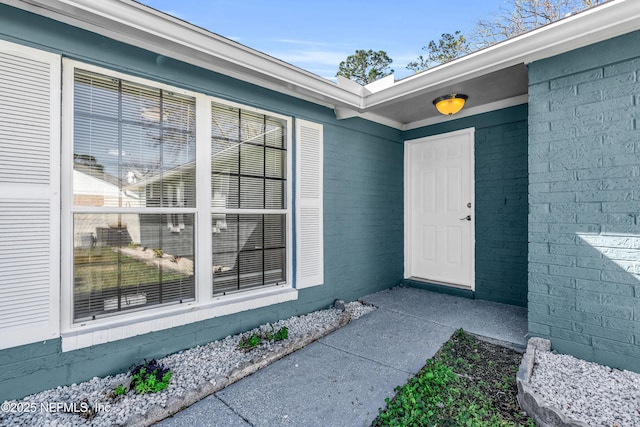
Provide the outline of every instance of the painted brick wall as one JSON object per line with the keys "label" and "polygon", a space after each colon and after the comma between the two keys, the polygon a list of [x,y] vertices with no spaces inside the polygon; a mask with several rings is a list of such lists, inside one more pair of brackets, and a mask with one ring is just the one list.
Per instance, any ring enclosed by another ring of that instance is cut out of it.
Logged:
{"label": "painted brick wall", "polygon": [[526,307],[527,295],[527,192],[527,124],[525,120],[476,130],[475,145],[476,255],[476,298]]}
{"label": "painted brick wall", "polygon": [[475,127],[475,201],[476,234],[475,253],[476,288],[474,294],[432,285],[425,285],[412,281],[404,281],[407,285],[449,292],[464,296],[522,306],[527,305],[527,105],[513,107],[450,121],[405,132],[405,141],[471,127]]}
{"label": "painted brick wall", "polygon": [[640,71],[640,33],[634,33],[529,65],[529,330],[532,335],[551,338],[553,349],[615,367],[640,371],[640,130]]}

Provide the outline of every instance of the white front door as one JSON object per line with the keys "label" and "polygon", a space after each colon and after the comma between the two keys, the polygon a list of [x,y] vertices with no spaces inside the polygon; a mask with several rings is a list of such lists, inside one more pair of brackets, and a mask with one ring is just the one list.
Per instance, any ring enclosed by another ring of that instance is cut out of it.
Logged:
{"label": "white front door", "polygon": [[474,289],[474,177],[473,154],[474,128],[405,142],[405,277]]}

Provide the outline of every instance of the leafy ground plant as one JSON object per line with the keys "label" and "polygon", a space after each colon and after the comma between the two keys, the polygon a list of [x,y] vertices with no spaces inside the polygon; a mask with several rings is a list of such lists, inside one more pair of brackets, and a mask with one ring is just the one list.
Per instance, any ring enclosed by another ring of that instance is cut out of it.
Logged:
{"label": "leafy ground plant", "polygon": [[151,360],[135,367],[131,371],[131,382],[130,389],[135,390],[137,394],[155,393],[165,389],[169,385],[171,378],[171,373],[169,369],[154,359]]}
{"label": "leafy ground plant", "polygon": [[124,386],[123,384],[119,384],[112,392],[114,396],[120,396],[126,394],[127,390]]}
{"label": "leafy ground plant", "polygon": [[520,353],[510,349],[479,340],[459,329],[432,359],[428,361],[421,371],[405,385],[396,388],[396,396],[392,399],[386,399],[387,407],[379,413],[372,426],[376,427],[381,426],[496,427],[535,426],[533,420],[524,415],[516,402],[517,389],[515,377],[521,357]]}
{"label": "leafy ground plant", "polygon": [[240,340],[238,344],[238,348],[247,351],[251,350],[259,345],[263,340],[272,341],[280,341],[284,340],[288,338],[288,327],[282,327],[276,331],[271,324],[271,331],[262,331],[248,335],[243,335]]}

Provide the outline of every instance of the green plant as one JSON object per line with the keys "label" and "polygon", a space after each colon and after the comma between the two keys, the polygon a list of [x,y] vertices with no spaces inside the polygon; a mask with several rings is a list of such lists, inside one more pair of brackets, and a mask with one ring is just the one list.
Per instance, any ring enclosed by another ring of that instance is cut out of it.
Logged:
{"label": "green plant", "polygon": [[243,336],[242,337],[238,345],[239,348],[244,350],[248,350],[252,349],[256,347],[261,343],[262,339],[262,338],[259,334],[255,333],[254,334]]}
{"label": "green plant", "polygon": [[113,391],[113,395],[116,396],[120,396],[126,394],[127,391],[123,384],[119,384]]}
{"label": "green plant", "polygon": [[281,341],[287,339],[288,337],[288,328],[286,327],[282,327],[272,335],[272,339],[277,342],[277,341]]}
{"label": "green plant", "polygon": [[131,382],[130,389],[135,390],[137,394],[155,393],[168,387],[171,379],[171,373],[169,369],[154,359],[137,366],[131,370]]}
{"label": "green plant", "polygon": [[152,250],[155,257],[161,258],[162,257],[164,253],[162,249],[158,248],[153,248]]}
{"label": "green plant", "polygon": [[261,332],[242,336],[238,344],[238,348],[245,350],[250,350],[258,346],[263,340],[272,341],[280,341],[284,340],[288,338],[288,327],[283,327],[275,331],[273,325],[270,325],[272,331],[259,331]]}
{"label": "green plant", "polygon": [[134,249],[139,247],[140,245],[141,244],[131,241],[133,242],[129,242],[128,247]]}

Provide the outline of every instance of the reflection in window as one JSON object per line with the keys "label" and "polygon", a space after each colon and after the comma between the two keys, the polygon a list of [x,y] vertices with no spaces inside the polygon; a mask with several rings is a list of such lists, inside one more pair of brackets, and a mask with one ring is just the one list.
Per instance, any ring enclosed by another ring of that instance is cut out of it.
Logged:
{"label": "reflection in window", "polygon": [[[76,69],[74,75],[73,186],[74,261],[73,274],[74,322],[125,311],[193,300],[195,296],[194,277],[194,214],[184,209],[195,208],[195,98],[91,72]],[[148,212],[148,208],[156,208],[156,212]],[[91,213],[82,211],[93,207]]]}
{"label": "reflection in window", "polygon": [[74,157],[73,190],[75,206],[117,207],[195,207],[195,99],[142,85],[76,69],[74,87]]}
{"label": "reflection in window", "polygon": [[169,303],[179,303],[194,299],[194,249],[193,214],[182,214],[185,229],[180,233],[174,233],[166,227],[168,214],[95,214],[75,213],[74,218],[74,320],[79,321],[128,310],[144,308]]}

